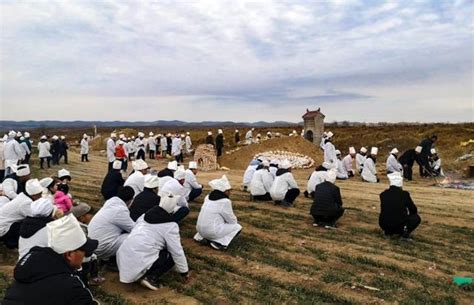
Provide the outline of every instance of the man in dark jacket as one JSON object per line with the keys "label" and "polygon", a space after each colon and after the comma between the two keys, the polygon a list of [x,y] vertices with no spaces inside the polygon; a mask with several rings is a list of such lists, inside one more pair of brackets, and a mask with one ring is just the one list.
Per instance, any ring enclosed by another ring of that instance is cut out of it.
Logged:
{"label": "man in dark jacket", "polygon": [[412,170],[415,160],[419,165],[419,154],[422,150],[421,146],[419,146],[414,149],[410,149],[406,151],[400,156],[399,161],[400,163],[403,167],[403,177],[409,181],[412,181],[413,169]]}
{"label": "man in dark jacket", "polygon": [[310,212],[314,219],[313,226],[323,226],[326,228],[336,228],[336,221],[343,215],[344,211],[340,190],[335,184],[337,174],[335,171],[331,170],[326,173],[326,181],[317,185],[313,196],[314,200]]}
{"label": "man in dark jacket", "polygon": [[214,139],[212,135],[212,133],[213,132],[209,131],[207,136],[205,140],[205,143],[208,144],[215,146]]}
{"label": "man in dark jacket", "polygon": [[387,236],[394,235],[399,235],[405,239],[409,238],[411,232],[415,230],[419,226],[421,219],[417,213],[417,209],[408,192],[402,189],[403,179],[400,173],[394,173],[387,175],[391,186],[380,194],[381,208],[379,219],[379,224],[381,228]]}
{"label": "man in dark jacket", "polygon": [[240,141],[240,135],[239,130],[235,130],[234,141],[235,139],[235,144],[238,144]]}
{"label": "man in dark jacket", "polygon": [[224,140],[222,128],[218,130],[218,136],[217,134],[215,142],[217,151],[217,157],[220,157],[222,154],[222,150],[224,146]]}
{"label": "man in dark jacket", "polygon": [[108,172],[103,181],[101,189],[101,192],[105,200],[107,200],[118,195],[118,189],[124,185],[125,181],[121,173],[122,161],[118,160],[113,161],[112,170]]}
{"label": "man in dark jacket", "polygon": [[178,164],[177,161],[169,161],[167,167],[159,171],[157,175],[160,178],[166,177],[168,176],[173,178],[174,177],[174,173],[177,169],[178,168]]}
{"label": "man in dark jacket", "polygon": [[67,164],[68,164],[68,148],[69,148],[64,135],[60,137],[59,146],[59,161],[63,156],[64,158],[64,163]]}
{"label": "man in dark jacket", "polygon": [[160,202],[160,197],[156,194],[158,193],[159,179],[157,176],[151,175],[146,175],[144,185],[144,190],[135,197],[130,207],[130,216],[135,222],[142,215],[155,206],[159,206]]}
{"label": "man in dark jacket", "polygon": [[59,165],[60,144],[60,143],[59,139],[55,134],[52,138],[51,150],[52,158],[52,164],[55,165]]}
{"label": "man in dark jacket", "polygon": [[47,224],[48,236],[54,237],[50,240],[51,247],[33,247],[17,264],[14,271],[14,283],[6,292],[2,305],[68,305],[95,305],[99,304],[93,297],[80,278],[77,271],[81,266],[83,258],[87,255],[91,255],[98,245],[98,241],[86,238],[74,216],[69,215]]}
{"label": "man in dark jacket", "polygon": [[420,167],[419,168],[420,176],[422,177],[426,177],[430,176],[429,156],[430,157],[431,156],[431,152],[430,152],[433,145],[437,140],[437,136],[435,135],[430,136],[432,137],[427,137],[418,144],[422,147],[421,153],[419,155],[419,163]]}

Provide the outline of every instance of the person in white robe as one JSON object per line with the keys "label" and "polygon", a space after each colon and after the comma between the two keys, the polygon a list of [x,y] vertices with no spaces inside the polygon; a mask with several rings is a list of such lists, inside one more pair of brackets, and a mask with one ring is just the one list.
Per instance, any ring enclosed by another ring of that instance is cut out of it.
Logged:
{"label": "person in white robe", "polygon": [[149,136],[146,141],[147,145],[148,145],[149,155],[149,159],[151,159],[152,160],[156,158],[155,154],[156,152],[156,145],[157,145],[156,141],[156,137],[155,137],[153,132],[149,132]]}
{"label": "person in white robe", "polygon": [[250,191],[253,200],[262,201],[270,201],[273,199],[270,195],[270,190],[273,183],[273,176],[269,171],[270,161],[264,160],[261,165],[258,166],[256,171],[254,174],[250,183]]}
{"label": "person in white robe", "polygon": [[242,190],[246,192],[247,191],[252,179],[255,172],[257,168],[260,164],[261,163],[259,160],[253,159],[255,160],[252,160],[247,168],[244,173],[243,177]]}
{"label": "person in white robe", "polygon": [[81,162],[89,162],[88,156],[89,152],[89,138],[87,134],[83,134],[83,137],[80,143],[81,151],[80,150],[81,158]]}
{"label": "person in white robe", "polygon": [[115,156],[116,142],[117,136],[115,132],[114,132],[110,134],[110,138],[107,141],[106,145],[106,149],[108,164],[108,171],[111,171],[112,169],[113,162],[115,161]]}
{"label": "person in white robe", "polygon": [[399,152],[397,148],[393,148],[390,152],[390,154],[387,159],[386,162],[386,166],[387,174],[390,174],[396,172],[402,174],[403,174],[403,167],[398,160],[398,154]]}
{"label": "person in white robe", "polygon": [[168,157],[167,156],[167,139],[165,135],[163,134],[160,139],[161,156],[164,158]]}
{"label": "person in white robe", "polygon": [[323,132],[320,143],[319,145],[322,151],[324,151],[324,147],[326,139],[327,139],[327,134],[328,134],[327,132]]}
{"label": "person in white robe", "polygon": [[363,147],[361,147],[360,151],[356,155],[356,168],[359,173],[360,174],[361,174],[364,166],[364,164],[367,158],[366,153],[367,155],[367,148]]}
{"label": "person in white robe", "polygon": [[198,167],[197,162],[193,161],[192,160],[189,164],[188,168],[186,172],[184,187],[186,190],[186,194],[185,196],[188,201],[192,201],[198,197],[202,194],[203,186],[199,184],[196,178]]}
{"label": "person in white robe", "polygon": [[6,177],[2,184],[3,194],[5,196],[12,200],[25,190],[25,186],[27,182],[31,177],[30,167],[26,164],[22,164],[14,167],[14,172],[10,175]]}
{"label": "person in white robe", "polygon": [[337,164],[336,165],[337,161],[336,149],[333,143],[332,142],[333,133],[328,131],[327,138],[325,141],[324,148],[324,162],[326,162],[330,164],[331,168],[336,168]]}
{"label": "person in white robe", "polygon": [[47,163],[47,167],[50,168],[51,153],[50,150],[50,144],[47,140],[47,139],[46,135],[42,135],[44,136],[41,136],[40,141],[38,144],[38,148],[40,161],[40,169],[44,169],[44,165],[45,161]]}
{"label": "person in white robe", "polygon": [[199,214],[196,227],[197,232],[194,238],[197,241],[204,244],[208,244],[213,248],[217,250],[226,250],[229,245],[232,241],[241,231],[242,227],[238,222],[237,218],[234,213],[232,207],[232,203],[229,198],[232,188],[227,178],[224,174],[220,179],[215,179],[209,182],[209,185],[213,190],[205,199]]}
{"label": "person in white robe", "polygon": [[0,137],[0,185],[3,180],[5,176],[5,158],[4,154],[5,142],[7,138],[7,136],[2,136],[4,137]]}
{"label": "person in white robe", "polygon": [[276,177],[276,173],[278,169],[279,163],[280,162],[276,159],[274,159],[270,161],[269,171],[272,176],[272,179],[273,181]]}
{"label": "person in white robe", "polygon": [[378,151],[378,147],[372,147],[370,156],[365,161],[361,176],[362,176],[363,181],[372,183],[376,183],[379,182],[379,178],[377,176],[376,163],[376,159]]}
{"label": "person in white robe", "polygon": [[146,162],[141,159],[136,159],[138,160],[132,161],[132,166],[134,170],[133,174],[130,175],[126,180],[124,184],[124,186],[131,186],[134,191],[134,197],[135,197],[140,193],[143,191],[144,187],[145,180],[144,176],[149,172],[149,167]]}
{"label": "person in white robe", "polygon": [[350,146],[348,155],[345,156],[342,161],[345,171],[346,172],[347,172],[349,178],[352,177],[354,177],[355,173],[355,172],[353,168],[353,162],[356,155],[356,151],[354,147],[351,147]]}
{"label": "person in white robe", "polygon": [[340,180],[345,180],[349,178],[348,172],[346,170],[342,161],[341,153],[340,150],[336,150],[337,161],[336,162],[336,178]]}
{"label": "person in white robe", "polygon": [[247,145],[250,144],[252,144],[253,140],[253,131],[256,129],[252,128],[251,130],[247,131],[246,135],[245,136],[245,140]]}
{"label": "person in white robe", "polygon": [[441,167],[441,159],[438,154],[435,148],[432,148],[430,151],[431,155],[429,159],[430,168],[431,172],[434,176],[444,176],[444,173]]}
{"label": "person in white robe", "polygon": [[182,163],[181,157],[182,155],[181,144],[181,139],[179,135],[177,135],[173,138],[172,142],[172,146],[171,153],[175,159],[178,163]]}
{"label": "person in white robe", "polygon": [[5,176],[7,176],[13,172],[14,168],[22,159],[23,151],[19,142],[15,139],[16,135],[16,131],[10,131],[4,147]]}
{"label": "person in white robe", "polygon": [[312,173],[309,179],[308,179],[306,191],[304,192],[304,196],[308,198],[313,198],[314,193],[316,186],[325,181],[326,181],[327,175],[327,171],[331,168],[329,164],[325,162],[323,162],[323,164],[317,167]]}
{"label": "person in white robe", "polygon": [[143,132],[139,132],[137,137],[134,142],[136,149],[137,154],[136,155],[136,159],[142,159],[144,162],[145,160],[146,143],[146,139],[143,137],[145,136]]}
{"label": "person in white robe", "polygon": [[299,195],[300,191],[296,182],[291,172],[291,163],[287,160],[283,160],[280,165],[278,170],[274,181],[270,190],[270,195],[274,201],[275,205],[280,205],[284,207],[291,207],[294,201]]}
{"label": "person in white robe", "polygon": [[193,151],[192,146],[192,140],[190,134],[190,132],[187,132],[186,135],[185,140],[185,144],[186,154],[191,155]]}
{"label": "person in white robe", "polygon": [[186,217],[189,213],[189,207],[188,202],[186,198],[186,190],[183,185],[184,185],[186,176],[186,172],[183,168],[179,167],[174,173],[174,178],[169,179],[163,186],[159,188],[158,194],[162,199],[166,197],[180,197],[174,209],[173,217],[177,223]]}

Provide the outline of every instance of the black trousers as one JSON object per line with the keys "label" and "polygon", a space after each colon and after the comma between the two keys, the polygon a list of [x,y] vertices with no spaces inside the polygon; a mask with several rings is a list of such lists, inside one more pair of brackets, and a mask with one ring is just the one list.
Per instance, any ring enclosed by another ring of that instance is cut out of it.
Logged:
{"label": "black trousers", "polygon": [[284,200],[289,203],[293,203],[295,199],[299,196],[300,192],[300,190],[296,188],[292,188],[294,189],[289,189],[286,194]]}
{"label": "black trousers", "polygon": [[43,169],[44,167],[44,161],[48,162],[47,163],[47,167],[50,168],[50,159],[51,161],[50,157],[42,157],[44,158],[40,158],[40,168]]}
{"label": "black trousers", "polygon": [[344,209],[342,208],[339,210],[334,212],[329,215],[312,215],[315,223],[320,224],[334,225],[339,218],[344,214]]}
{"label": "black trousers", "polygon": [[145,151],[143,150],[138,150],[136,159],[138,160],[139,159],[145,160]]}
{"label": "black trousers", "polygon": [[0,170],[0,183],[2,183],[5,177],[5,170]]}
{"label": "black trousers", "polygon": [[52,155],[52,164],[55,165],[59,165],[59,153],[57,152],[53,152]]}
{"label": "black trousers", "polygon": [[84,161],[89,162],[88,158],[88,154],[81,154],[81,162],[86,162]]}
{"label": "black trousers", "polygon": [[67,164],[68,164],[68,155],[67,151],[60,153],[59,156],[59,161],[63,156],[64,158],[64,163]]}
{"label": "black trousers", "polygon": [[217,147],[217,155],[218,157],[222,155],[222,147]]}
{"label": "black trousers", "polygon": [[155,159],[155,150],[149,150],[149,159]]}
{"label": "black trousers", "polygon": [[404,237],[408,238],[411,233],[419,226],[421,222],[421,217],[417,214],[413,214],[408,216],[404,223],[396,227],[390,227],[382,228],[383,232],[384,230],[385,235],[400,235]]}
{"label": "black trousers", "polygon": [[252,198],[257,201],[272,201],[272,198],[270,194],[268,193],[267,193],[263,195],[253,195]]}
{"label": "black trousers", "polygon": [[128,163],[127,159],[123,159],[122,161],[122,165],[121,169],[126,172],[128,167]]}
{"label": "black trousers", "polygon": [[165,249],[161,250],[160,250],[158,259],[154,262],[150,268],[146,273],[146,276],[149,277],[153,278],[155,280],[157,279],[170,270],[175,264],[170,253]]}
{"label": "black trousers", "polygon": [[10,249],[13,249],[18,248],[18,244],[20,235],[21,220],[20,222],[16,222],[11,225],[9,230],[8,231],[4,236],[0,237],[0,241],[3,241],[6,247]]}
{"label": "black trousers", "polygon": [[113,169],[113,165],[114,161],[110,162],[108,162],[108,172],[109,172]]}
{"label": "black trousers", "polygon": [[91,260],[91,261],[84,263],[82,263],[82,269],[79,273],[82,281],[88,288],[88,284],[89,276],[93,278],[97,277],[98,276],[99,268],[98,260]]}
{"label": "black trousers", "polygon": [[429,164],[428,155],[424,155],[420,154],[419,157],[419,173],[421,177],[425,177],[430,175],[429,170]]}
{"label": "black trousers", "polygon": [[30,159],[31,155],[31,152],[30,154],[26,154],[25,157],[25,159],[20,163],[25,164],[29,164]]}

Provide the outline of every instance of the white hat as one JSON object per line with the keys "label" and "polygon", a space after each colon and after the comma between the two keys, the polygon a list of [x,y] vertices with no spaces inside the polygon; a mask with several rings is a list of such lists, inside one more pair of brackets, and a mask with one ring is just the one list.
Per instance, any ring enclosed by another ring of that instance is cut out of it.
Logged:
{"label": "white hat", "polygon": [[146,162],[141,159],[139,159],[132,162],[132,167],[135,171],[139,171],[144,170],[149,168]]}
{"label": "white hat", "polygon": [[168,169],[176,171],[178,169],[178,165],[177,161],[169,161],[167,167]]}
{"label": "white hat", "polygon": [[263,165],[261,166],[268,167],[269,167],[270,163],[268,160],[263,160],[261,164]]}
{"label": "white hat", "polygon": [[119,145],[123,145],[124,143],[122,140],[118,140],[117,143]]}
{"label": "white hat", "polygon": [[22,135],[22,134],[19,130],[16,134],[16,137],[21,137]]}
{"label": "white hat", "polygon": [[361,147],[360,152],[363,153],[367,153],[367,148],[363,147]]}
{"label": "white hat", "polygon": [[190,161],[189,164],[188,168],[191,169],[197,169],[198,167],[197,162],[195,161]]}
{"label": "white hat", "polygon": [[186,174],[184,170],[182,168],[178,168],[174,173],[174,177],[176,180],[180,180],[185,179]]}
{"label": "white hat", "polygon": [[30,137],[30,133],[29,132],[25,132],[24,135],[25,138],[29,138]]}
{"label": "white hat", "polygon": [[210,131],[208,131],[208,135],[212,135],[212,132]]}
{"label": "white hat", "polygon": [[322,168],[323,167],[328,170],[332,167],[330,163],[328,162],[323,162],[322,164]]}
{"label": "white hat", "polygon": [[39,194],[43,192],[43,188],[38,180],[39,179],[31,179],[26,182],[25,189],[28,195],[32,196],[33,195]]}
{"label": "white hat", "polygon": [[432,148],[430,151],[431,154],[436,154],[437,153],[435,148]]}
{"label": "white hat", "polygon": [[56,253],[61,254],[70,251],[74,251],[80,249],[84,250],[86,252],[86,256],[90,256],[97,247],[98,243],[97,240],[88,239],[82,229],[77,219],[71,214],[70,214],[47,224],[48,246],[53,249]]}
{"label": "white hat", "polygon": [[388,179],[389,179],[390,185],[396,186],[398,187],[402,187],[403,183],[403,178],[399,172],[394,172],[392,173],[387,175]]}
{"label": "white hat", "polygon": [[149,136],[153,136],[155,134],[153,132],[149,132]]}
{"label": "white hat", "polygon": [[17,176],[22,177],[22,176],[26,176],[30,174],[30,168],[28,164],[22,164],[17,166],[15,171]]}
{"label": "white hat", "polygon": [[64,137],[66,136],[62,135],[61,134],[60,139],[64,140],[66,138]]}
{"label": "white hat", "polygon": [[349,154],[355,154],[356,152],[355,148],[353,147],[349,147]]}
{"label": "white hat", "polygon": [[322,135],[324,139],[324,137],[327,137],[327,133],[325,130]]}
{"label": "white hat", "polygon": [[392,154],[398,154],[399,152],[397,148],[393,148],[390,152]]}
{"label": "white hat", "polygon": [[33,217],[37,217],[41,216],[46,217],[52,214],[53,210],[54,210],[54,206],[51,200],[42,197],[31,203],[30,207],[31,209],[31,213]]}
{"label": "white hat", "polygon": [[240,131],[237,129],[236,128],[235,133],[238,133]]}
{"label": "white hat", "polygon": [[372,147],[371,150],[371,155],[377,155],[378,151],[378,148],[376,147]]}
{"label": "white hat", "polygon": [[270,164],[278,165],[279,163],[278,159],[272,159],[270,162]]}
{"label": "white hat", "polygon": [[52,139],[54,140],[58,140],[58,136],[57,135],[53,135]]}
{"label": "white hat", "polygon": [[0,137],[0,142],[4,142],[5,141],[4,137]]}
{"label": "white hat", "polygon": [[213,190],[218,190],[222,192],[232,189],[228,179],[227,179],[226,175],[224,175],[219,179],[210,180],[209,185]]}
{"label": "white hat", "polygon": [[279,168],[286,169],[292,168],[290,167],[292,166],[289,160],[286,159],[284,160],[279,164]]}
{"label": "white hat", "polygon": [[42,140],[47,140],[47,136],[45,135],[43,135],[39,138]]}
{"label": "white hat", "polygon": [[88,136],[88,135],[84,133],[83,136],[83,138],[87,138]]}
{"label": "white hat", "polygon": [[144,178],[144,187],[149,188],[151,189],[156,188],[159,186],[159,179],[156,175],[147,174]]}
{"label": "white hat", "polygon": [[334,135],[331,131],[328,131],[327,133],[327,137],[330,138]]}
{"label": "white hat", "polygon": [[60,179],[64,177],[71,177],[71,175],[69,171],[65,169],[62,169],[58,171],[58,178],[60,178]]}
{"label": "white hat", "polygon": [[9,131],[8,136],[11,137],[15,137],[16,136],[16,132],[12,130],[13,131]]}
{"label": "white hat", "polygon": [[190,132],[186,132],[186,135],[190,135]]}
{"label": "white hat", "polygon": [[339,150],[337,150],[335,151],[336,155],[341,155],[341,151]]}
{"label": "white hat", "polygon": [[256,128],[251,128],[251,131],[254,131],[255,129]]}
{"label": "white hat", "polygon": [[114,132],[113,131],[110,135],[111,138],[116,138],[117,136],[118,135]]}
{"label": "white hat", "polygon": [[134,140],[135,138],[136,137],[132,135],[131,139]]}
{"label": "white hat", "polygon": [[221,134],[223,133],[223,130],[222,129],[218,129],[218,133]]}
{"label": "white hat", "polygon": [[120,160],[115,160],[112,165],[112,168],[116,170],[120,170],[122,167],[122,161]]}
{"label": "white hat", "polygon": [[138,137],[144,137],[144,133],[143,132],[139,132],[138,135]]}
{"label": "white hat", "polygon": [[120,134],[119,137],[120,139],[125,138],[125,135],[124,134]]}
{"label": "white hat", "polygon": [[171,214],[177,206],[178,202],[181,197],[182,196],[170,194],[165,194],[167,195],[162,195],[161,198],[159,205],[162,208],[166,211]]}
{"label": "white hat", "polygon": [[325,180],[334,184],[336,180],[337,176],[337,170],[333,169],[330,170],[326,172],[326,176]]}
{"label": "white hat", "polygon": [[183,138],[186,136],[183,134],[181,134],[180,137]]}
{"label": "white hat", "polygon": [[422,147],[421,146],[417,146],[415,149],[416,152],[421,153],[422,149]]}
{"label": "white hat", "polygon": [[47,178],[44,178],[39,181],[41,186],[44,188],[47,188],[54,180],[54,179],[50,177],[45,177]]}

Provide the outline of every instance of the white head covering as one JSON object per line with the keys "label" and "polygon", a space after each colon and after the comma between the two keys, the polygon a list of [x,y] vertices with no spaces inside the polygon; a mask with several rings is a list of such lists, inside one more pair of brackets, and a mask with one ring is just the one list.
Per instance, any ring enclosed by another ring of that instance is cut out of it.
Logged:
{"label": "white head covering", "polygon": [[66,177],[67,176],[71,177],[71,175],[69,171],[65,169],[62,169],[58,171],[58,178]]}
{"label": "white head covering", "polygon": [[327,133],[327,137],[330,138],[334,135],[331,131],[328,131]]}
{"label": "white head covering", "polygon": [[186,174],[184,170],[182,168],[178,168],[174,173],[174,177],[176,180],[180,180],[185,179]]}
{"label": "white head covering", "polygon": [[421,153],[422,149],[422,147],[421,146],[417,146],[415,149],[416,152]]}
{"label": "white head covering", "polygon": [[122,167],[122,161],[118,160],[115,160],[112,165],[112,168],[116,170],[120,170]]}
{"label": "white head covering", "polygon": [[30,137],[30,133],[28,132],[24,132],[24,136],[25,138],[29,138]]}
{"label": "white head covering", "polygon": [[279,168],[283,169],[287,169],[291,168],[292,165],[291,164],[289,160],[286,159],[284,160],[279,164]]}
{"label": "white head covering", "polygon": [[174,210],[177,206],[177,204],[181,197],[180,195],[166,194],[167,195],[162,195],[161,198],[159,206],[169,213],[169,214],[173,213]]}
{"label": "white head covering", "polygon": [[25,189],[26,191],[30,196],[42,193],[44,189],[40,183],[38,179],[31,179],[26,182]]}
{"label": "white head covering", "polygon": [[339,150],[337,150],[335,151],[336,155],[341,155],[341,151]]}
{"label": "white head covering", "polygon": [[399,152],[397,148],[393,148],[390,152],[392,154],[398,154]]}
{"label": "white head covering", "polygon": [[155,175],[148,174],[143,178],[145,178],[144,187],[154,189],[152,188],[157,188],[159,185],[159,178]]}
{"label": "white head covering", "polygon": [[208,135],[212,135],[212,132],[210,131],[208,131]]}
{"label": "white head covering", "polygon": [[337,171],[334,169],[330,169],[332,170],[327,171],[325,180],[334,184],[336,180],[337,175]]}
{"label": "white head covering", "polygon": [[403,183],[403,178],[399,172],[394,172],[392,173],[387,175],[388,178],[391,186],[394,185],[392,186],[402,187]]}
{"label": "white head covering", "polygon": [[197,169],[198,167],[197,162],[195,161],[190,161],[189,164],[188,168],[191,169]]}
{"label": "white head covering", "polygon": [[76,250],[80,248],[86,243],[87,239],[79,224],[78,220],[71,214],[70,214],[51,222],[47,223],[48,246],[54,250],[57,254],[62,254],[68,251],[72,251]]}
{"label": "white head covering", "polygon": [[190,132],[186,132],[186,135],[190,135]]}
{"label": "white head covering", "polygon": [[30,174],[30,168],[28,164],[22,164],[17,166],[15,171],[17,176],[22,177],[22,176],[26,176]]}
{"label": "white head covering", "polygon": [[53,135],[52,140],[58,140],[58,136],[57,135]]}
{"label": "white head covering", "polygon": [[437,153],[435,148],[432,148],[430,151],[431,154],[436,154]]}
{"label": "white head covering", "polygon": [[138,137],[144,137],[144,133],[142,132],[138,132]]}
{"label": "white head covering", "polygon": [[46,217],[52,214],[53,210],[54,210],[54,206],[51,200],[42,197],[32,203],[31,206],[31,212],[33,217]]}
{"label": "white head covering", "polygon": [[42,140],[47,140],[47,136],[45,135],[43,135],[39,138]]}
{"label": "white head covering", "polygon": [[16,134],[16,137],[21,137],[22,135],[22,134],[19,130]]}
{"label": "white head covering", "polygon": [[223,130],[222,129],[218,129],[218,133],[221,134],[223,133]]}
{"label": "white head covering", "polygon": [[147,169],[148,167],[147,163],[141,159],[139,159],[132,162],[132,166],[135,171],[139,171]]}
{"label": "white head covering", "polygon": [[262,162],[262,166],[267,167],[269,167],[270,163],[268,160],[263,160]]}
{"label": "white head covering", "polygon": [[349,147],[349,154],[355,154],[356,152],[355,148],[353,147]]}
{"label": "white head covering", "polygon": [[118,140],[117,143],[119,145],[123,145],[124,143],[122,140]]}
{"label": "white head covering", "polygon": [[41,186],[44,188],[47,188],[54,180],[54,179],[50,177],[45,177],[47,178],[44,178],[39,181]]}
{"label": "white head covering", "polygon": [[367,153],[367,148],[363,147],[361,147],[360,152],[363,153]]}
{"label": "white head covering", "polygon": [[377,155],[378,153],[378,148],[376,147],[372,147],[371,150],[371,155]]}
{"label": "white head covering", "polygon": [[88,135],[84,133],[83,136],[83,138],[87,138],[88,136]]}
{"label": "white head covering", "polygon": [[332,166],[331,165],[329,162],[323,162],[322,165],[324,168],[329,170]]}
{"label": "white head covering", "polygon": [[181,134],[180,136],[181,138],[185,138],[185,134]]}
{"label": "white head covering", "polygon": [[113,131],[110,135],[111,138],[116,138],[117,136],[118,135],[114,132]]}
{"label": "white head covering", "polygon": [[153,132],[149,132],[149,136],[153,136],[155,134]]}
{"label": "white head covering", "polygon": [[240,131],[237,129],[236,128],[235,133],[238,133]]}
{"label": "white head covering", "polygon": [[11,137],[15,137],[16,136],[16,132],[12,130],[13,131],[9,131],[8,136]]}
{"label": "white head covering", "polygon": [[177,171],[176,170],[178,169],[178,165],[177,161],[170,161],[172,162],[168,162],[167,168],[171,170]]}
{"label": "white head covering", "polygon": [[64,140],[66,138],[63,134],[62,136],[61,134],[60,139]]}
{"label": "white head covering", "polygon": [[210,180],[209,185],[213,190],[218,190],[222,192],[232,189],[232,188],[228,179],[225,174],[219,179]]}
{"label": "white head covering", "polygon": [[270,163],[271,164],[278,165],[279,163],[278,159],[272,159]]}

